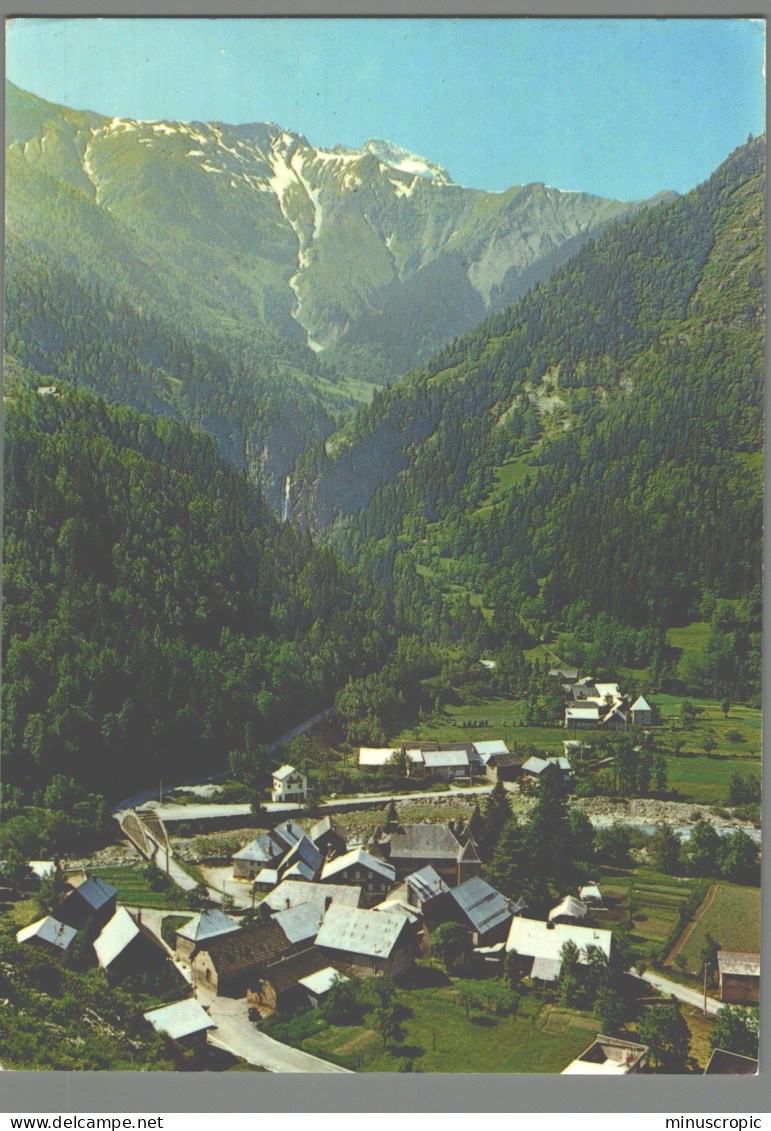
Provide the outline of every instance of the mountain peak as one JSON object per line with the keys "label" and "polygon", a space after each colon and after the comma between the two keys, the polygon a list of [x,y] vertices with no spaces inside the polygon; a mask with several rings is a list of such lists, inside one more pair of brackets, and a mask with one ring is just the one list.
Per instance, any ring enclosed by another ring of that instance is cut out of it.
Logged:
{"label": "mountain peak", "polygon": [[378,138],[374,138],[367,141],[360,151],[364,154],[372,154],[383,163],[397,170],[409,173],[440,183],[451,184],[452,180],[448,172],[441,166],[424,158],[414,154],[395,144],[386,140]]}

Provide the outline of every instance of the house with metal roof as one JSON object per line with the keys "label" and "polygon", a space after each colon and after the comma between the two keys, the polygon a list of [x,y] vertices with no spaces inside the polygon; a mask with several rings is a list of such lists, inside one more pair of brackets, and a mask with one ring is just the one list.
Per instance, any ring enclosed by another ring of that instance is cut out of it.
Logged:
{"label": "house with metal roof", "polygon": [[544,981],[552,981],[558,979],[562,964],[562,947],[569,941],[575,944],[579,951],[579,962],[586,963],[586,947],[597,947],[609,960],[612,946],[612,931],[604,929],[514,917],[511,922],[506,947],[508,952],[514,951],[522,959],[523,973]]}
{"label": "house with metal roof", "polygon": [[653,717],[652,708],[641,694],[631,706],[630,711],[633,725],[642,726],[648,726],[652,724]]}
{"label": "house with metal roof", "polygon": [[332,883],[327,881],[315,883],[291,879],[281,883],[266,895],[260,906],[268,908],[272,911],[279,911],[303,904],[310,903],[324,911],[332,901],[352,906],[361,906],[363,890],[361,885]]}
{"label": "house with metal roof", "polygon": [[462,777],[468,777],[470,770],[470,761],[468,753],[464,750],[445,750],[434,751],[423,750],[423,761],[426,771],[433,776],[446,780],[451,780]]}
{"label": "house with metal roof", "polygon": [[116,913],[117,889],[106,881],[98,877],[87,877],[77,885],[71,884],[71,890],[57,908],[57,918],[68,925],[80,929],[90,922],[96,927],[101,927]]}
{"label": "house with metal roof", "polygon": [[263,868],[269,867],[286,853],[288,847],[287,842],[273,833],[269,832],[251,841],[232,857],[234,878],[241,879],[254,879]]}
{"label": "house with metal roof", "polygon": [[568,704],[565,708],[565,719],[564,724],[566,728],[581,729],[598,729],[600,722],[600,708],[596,703],[592,704],[584,702],[578,704]]}
{"label": "house with metal roof", "polygon": [[280,924],[270,919],[258,921],[207,941],[199,947],[191,962],[193,984],[207,987],[220,995],[241,997],[254,985],[262,970],[286,955],[295,952],[296,947],[287,937]]}
{"label": "house with metal roof", "polygon": [[588,910],[587,904],[571,895],[566,895],[555,907],[551,909],[548,915],[549,922],[567,922],[572,921],[576,922],[586,917]]}
{"label": "house with metal roof", "polygon": [[239,929],[239,925],[217,908],[205,911],[193,917],[175,932],[175,950],[178,957],[186,961],[190,961],[196,949],[206,941],[219,936]]}
{"label": "house with metal roof", "polygon": [[565,757],[550,756],[544,758],[537,756],[531,756],[522,766],[522,772],[525,777],[532,779],[539,779],[544,772],[550,767],[556,768],[561,774],[563,781],[567,782],[571,775],[571,768],[569,760]]}
{"label": "house with metal roof", "polygon": [[207,1031],[217,1027],[204,1008],[193,997],[151,1010],[143,1014],[144,1019],[158,1032],[165,1035],[185,1048],[198,1048],[205,1044]]}
{"label": "house with metal roof", "polygon": [[312,826],[308,834],[311,840],[327,860],[346,853],[347,848],[347,842],[345,837],[335,824],[330,816],[326,816]]}
{"label": "house with metal roof", "polygon": [[593,881],[590,881],[579,888],[578,895],[580,900],[588,906],[592,910],[602,911],[607,910],[601,891],[597,883]]}
{"label": "house with metal roof", "polygon": [[324,857],[307,835],[303,834],[281,860],[276,867],[279,880],[294,878],[310,882],[317,880],[321,873],[324,862]]}
{"label": "house with metal roof", "polygon": [[394,974],[410,966],[418,953],[417,930],[406,914],[391,910],[376,911],[349,907],[333,903],[327,910],[315,944],[326,956],[328,964],[340,965],[344,972],[368,975],[386,972]]}
{"label": "house with metal roof", "polygon": [[485,766],[492,755],[509,755],[509,750],[504,740],[488,740],[486,741],[479,741],[472,744],[475,752],[481,764]]}
{"label": "house with metal roof", "polygon": [[373,855],[384,859],[395,868],[398,881],[430,864],[442,878],[452,886],[481,871],[481,862],[472,839],[463,833],[456,834],[449,824],[424,824],[400,825],[393,828],[377,827],[368,844],[368,849]]}
{"label": "house with metal roof", "polygon": [[325,999],[329,992],[338,981],[348,981],[349,979],[331,966],[327,966],[322,969],[298,980],[298,985],[304,989],[312,1006],[316,1008]]}
{"label": "house with metal roof", "polygon": [[262,969],[254,980],[247,993],[247,1001],[263,1010],[288,1010],[307,1003],[308,997],[306,989],[300,984],[301,980],[314,975],[328,966],[328,959],[313,945],[299,952],[283,956],[277,961]]}
{"label": "house with metal roof", "polygon": [[592,1044],[563,1070],[562,1074],[617,1076],[640,1073],[646,1067],[650,1047],[637,1043],[631,1042],[618,1038],[598,1035]]}
{"label": "house with metal roof", "polygon": [[273,772],[271,798],[274,803],[293,803],[303,804],[307,796],[307,777],[294,767],[285,764]]}
{"label": "house with metal roof", "polygon": [[511,902],[485,880],[478,876],[473,876],[449,892],[461,913],[461,920],[471,929],[474,946],[487,946],[506,940],[513,913]]}
{"label": "house with metal roof", "polygon": [[65,924],[51,916],[46,916],[16,932],[16,942],[21,943],[27,943],[53,954],[65,954],[77,933],[74,928]]}
{"label": "house with metal roof", "polygon": [[135,973],[161,969],[167,964],[167,956],[162,944],[151,931],[131,915],[125,907],[119,907],[93,943],[99,966],[118,978]]}
{"label": "house with metal roof", "polygon": [[408,875],[404,882],[407,889],[407,902],[421,911],[439,897],[449,892],[450,888],[431,864]]}
{"label": "house with metal roof", "polygon": [[290,908],[277,911],[272,914],[272,918],[281,928],[291,943],[298,947],[302,945],[309,946],[314,942],[324,916],[325,910],[317,904],[311,903],[303,903]]}
{"label": "house with metal roof", "polygon": [[720,1001],[733,1004],[755,1005],[759,1004],[760,959],[759,953],[734,952],[720,950],[717,955]]}
{"label": "house with metal roof", "polygon": [[393,886],[396,876],[395,868],[388,862],[373,855],[362,847],[357,847],[342,855],[326,862],[321,873],[321,883],[331,882],[337,884],[353,884],[363,889],[365,902],[372,902],[373,898],[379,900]]}

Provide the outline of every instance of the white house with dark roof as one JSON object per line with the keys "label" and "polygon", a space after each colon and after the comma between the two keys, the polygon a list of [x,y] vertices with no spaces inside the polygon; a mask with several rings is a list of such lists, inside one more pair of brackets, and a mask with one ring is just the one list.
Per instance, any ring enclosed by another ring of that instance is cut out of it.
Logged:
{"label": "white house with dark roof", "polygon": [[307,796],[307,777],[290,765],[285,764],[272,773],[272,787],[271,798],[274,803],[304,803]]}

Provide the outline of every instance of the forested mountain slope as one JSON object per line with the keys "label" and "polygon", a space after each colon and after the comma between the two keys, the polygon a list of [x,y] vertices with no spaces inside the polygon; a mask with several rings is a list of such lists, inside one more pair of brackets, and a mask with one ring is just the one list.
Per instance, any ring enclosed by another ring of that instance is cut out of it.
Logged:
{"label": "forested mountain slope", "polygon": [[[630,626],[682,624],[705,598],[749,598],[760,582],[764,304],[764,138],[737,149],[707,182],[685,197],[614,226],[578,254],[575,260],[510,308],[444,350],[433,363],[382,394],[333,440],[331,457],[318,446],[306,462],[308,517],[324,523],[364,507],[338,539],[365,569],[385,545],[428,571],[446,565],[454,579],[481,592],[503,626],[537,635],[550,626],[582,623],[585,638],[600,615]],[[347,484],[346,506],[335,506]]]}
{"label": "forested mountain slope", "polygon": [[333,425],[328,413],[339,414],[518,296],[547,275],[608,221],[642,207],[533,184],[494,194],[456,186],[444,170],[387,142],[372,139],[359,150],[313,147],[305,138],[272,124],[141,122],[57,107],[8,84],[6,128],[7,243],[6,248],[6,349],[22,363],[50,376],[76,382],[145,411],[163,412],[211,432],[228,458],[257,478],[276,507],[296,457],[305,444],[328,435]]}
{"label": "forested mountain slope", "polygon": [[[355,586],[327,549],[313,547],[309,536],[290,524],[279,525],[257,490],[219,454],[212,439],[165,418],[147,416],[64,385],[38,387],[37,378],[12,364],[6,373],[4,469],[3,780],[5,799],[39,799],[55,773],[114,800],[124,790],[226,769],[230,750],[249,760],[252,774],[261,767],[259,746],[329,703],[347,678],[379,667],[408,623],[396,616],[386,588],[376,594]],[[423,600],[421,579],[414,578],[415,604]]]}

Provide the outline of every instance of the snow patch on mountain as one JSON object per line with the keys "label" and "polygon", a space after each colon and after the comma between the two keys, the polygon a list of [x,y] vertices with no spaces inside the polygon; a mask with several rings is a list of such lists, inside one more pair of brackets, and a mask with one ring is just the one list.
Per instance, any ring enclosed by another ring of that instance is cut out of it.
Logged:
{"label": "snow patch on mountain", "polygon": [[368,140],[362,148],[362,153],[368,153],[374,155],[382,163],[394,169],[411,174],[440,183],[453,183],[448,173],[442,166],[414,154],[386,140],[376,138]]}

